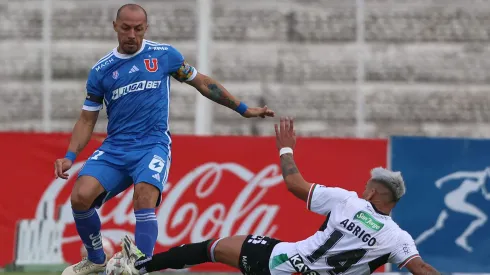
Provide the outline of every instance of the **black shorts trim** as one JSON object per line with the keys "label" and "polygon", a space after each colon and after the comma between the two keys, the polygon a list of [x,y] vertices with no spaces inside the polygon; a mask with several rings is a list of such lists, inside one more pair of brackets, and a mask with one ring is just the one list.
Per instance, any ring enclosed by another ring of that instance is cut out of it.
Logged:
{"label": "black shorts trim", "polygon": [[270,275],[269,262],[270,257],[272,253],[274,247],[282,241],[276,239],[265,236],[252,235],[248,235],[242,245],[240,254],[239,263],[239,267],[242,273],[246,275]]}

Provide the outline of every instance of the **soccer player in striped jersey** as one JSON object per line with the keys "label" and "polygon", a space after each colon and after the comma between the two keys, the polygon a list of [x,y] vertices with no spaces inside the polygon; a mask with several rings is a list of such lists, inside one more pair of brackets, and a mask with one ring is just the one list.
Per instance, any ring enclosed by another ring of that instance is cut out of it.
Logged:
{"label": "soccer player in striped jersey", "polygon": [[[281,119],[280,127],[276,125],[276,144],[279,151],[282,173],[288,190],[299,199],[305,201],[308,210],[327,217],[325,223],[307,239],[296,242],[284,242],[267,236],[245,235],[206,240],[202,242],[182,245],[149,257],[139,250],[128,236],[123,239],[123,251],[133,275],[138,275],[169,268],[178,269],[208,262],[220,262],[239,269],[246,275],[288,275],[295,274],[317,275],[322,274],[365,275],[373,273],[379,267],[387,263],[394,263],[400,268],[406,267],[413,275],[441,275],[438,271],[421,259],[412,237],[392,220],[389,214],[399,200],[405,193],[405,186],[401,173],[381,168],[373,169],[361,199],[356,193],[337,187],[328,187],[307,182],[300,173],[293,159],[293,151],[296,141],[293,120]],[[293,220],[291,226],[310,226],[294,224]]]}
{"label": "soccer player in striped jersey", "polygon": [[133,206],[136,219],[135,234],[136,243],[146,255],[152,255],[157,238],[158,230],[155,209],[160,203],[162,190],[168,178],[171,159],[171,136],[169,130],[170,77],[195,87],[202,95],[217,103],[236,111],[245,118],[274,116],[274,112],[266,107],[250,107],[233,96],[217,81],[200,73],[192,66],[186,62],[182,54],[173,46],[145,40],[144,36],[148,28],[146,11],[140,6],[135,4],[126,4],[119,9],[113,26],[118,38],[119,45],[96,63],[91,70],[86,85],[87,95],[80,118],[75,124],[66,156],[55,161],[55,176],[68,179],[66,171],[70,169],[76,158],[90,140],[100,110],[106,105],[108,118],[107,137],[103,143],[89,158],[80,172],[71,194],[71,201],[76,227],[82,241],[88,252],[88,257],[64,270],[62,275],[84,275],[103,271],[108,259],[103,250],[100,231],[101,221],[95,209],[99,207],[105,202],[134,184]]}

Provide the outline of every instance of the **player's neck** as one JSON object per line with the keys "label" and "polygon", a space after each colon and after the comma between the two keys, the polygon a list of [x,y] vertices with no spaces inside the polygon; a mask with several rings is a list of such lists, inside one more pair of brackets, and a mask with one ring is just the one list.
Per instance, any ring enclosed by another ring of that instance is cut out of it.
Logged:
{"label": "player's neck", "polygon": [[387,206],[375,201],[370,201],[370,202],[374,209],[378,214],[387,215],[391,212],[391,208],[388,206]]}
{"label": "player's neck", "polygon": [[142,45],[143,44],[139,45],[136,52],[131,54],[128,53],[122,50],[120,46],[119,45],[116,49],[119,54],[126,55],[134,55],[134,54],[139,52],[141,49]]}

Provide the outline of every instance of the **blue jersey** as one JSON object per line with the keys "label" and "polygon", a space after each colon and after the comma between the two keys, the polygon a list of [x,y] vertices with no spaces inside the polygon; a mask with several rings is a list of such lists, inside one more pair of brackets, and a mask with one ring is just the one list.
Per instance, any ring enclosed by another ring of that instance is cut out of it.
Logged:
{"label": "blue jersey", "polygon": [[105,103],[108,117],[107,136],[102,147],[126,149],[133,148],[143,148],[158,144],[171,145],[169,126],[170,78],[171,76],[181,82],[190,81],[197,75],[196,69],[185,62],[183,55],[176,49],[170,45],[144,40],[141,49],[133,55],[127,55],[119,53],[116,48],[97,62],[90,72],[86,86],[87,94],[83,109],[89,111],[100,111]]}

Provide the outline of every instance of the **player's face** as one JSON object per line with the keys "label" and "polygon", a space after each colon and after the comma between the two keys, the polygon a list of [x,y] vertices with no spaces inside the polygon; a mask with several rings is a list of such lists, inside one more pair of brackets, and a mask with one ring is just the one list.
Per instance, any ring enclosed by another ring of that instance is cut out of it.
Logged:
{"label": "player's face", "polygon": [[121,11],[120,18],[113,23],[115,32],[117,32],[119,44],[119,51],[126,54],[133,54],[137,52],[141,47],[146,31],[148,27],[145,16],[144,12],[138,9],[134,10],[126,9]]}

